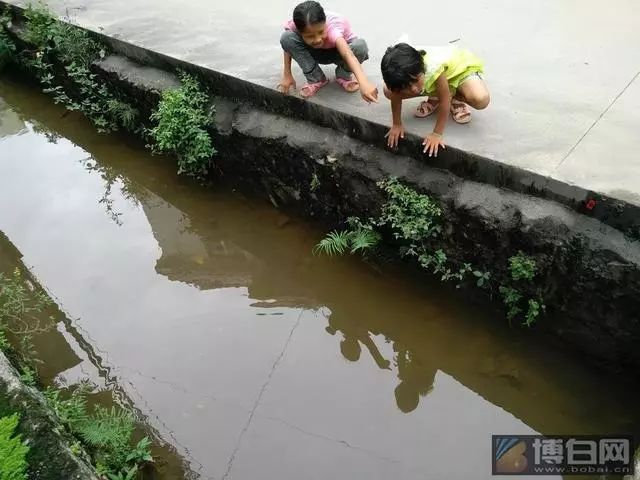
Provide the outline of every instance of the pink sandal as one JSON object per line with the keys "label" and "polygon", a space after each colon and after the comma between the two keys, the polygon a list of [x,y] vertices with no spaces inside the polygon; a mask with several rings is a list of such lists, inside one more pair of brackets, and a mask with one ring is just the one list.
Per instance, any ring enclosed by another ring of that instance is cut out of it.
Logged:
{"label": "pink sandal", "polygon": [[426,118],[432,114],[438,109],[439,105],[439,99],[436,97],[430,97],[426,100],[421,102],[417,108],[414,114],[417,118]]}
{"label": "pink sandal", "polygon": [[309,83],[303,86],[300,90],[300,95],[304,98],[308,98],[312,97],[323,87],[330,82],[326,79],[325,80],[318,82],[313,83]]}
{"label": "pink sandal", "polygon": [[359,88],[359,82],[353,78],[349,79],[345,79],[340,77],[336,77],[336,81],[343,89],[349,93],[353,93],[357,91]]}
{"label": "pink sandal", "polygon": [[463,102],[458,100],[452,99],[450,108],[453,120],[457,123],[462,124],[468,124],[471,120],[471,113],[470,108],[467,104]]}

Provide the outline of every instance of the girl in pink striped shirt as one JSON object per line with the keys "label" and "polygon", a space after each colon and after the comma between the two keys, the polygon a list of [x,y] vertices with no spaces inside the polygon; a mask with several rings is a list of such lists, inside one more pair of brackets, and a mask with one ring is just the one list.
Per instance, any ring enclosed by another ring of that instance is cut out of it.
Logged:
{"label": "girl in pink striped shirt", "polygon": [[285,24],[285,30],[281,37],[281,45],[284,51],[284,64],[283,77],[278,87],[281,92],[287,94],[291,88],[296,86],[291,70],[292,58],[300,66],[308,82],[300,91],[301,97],[308,98],[316,94],[328,81],[320,66],[322,64],[336,64],[336,81],[347,93],[359,90],[363,99],[368,102],[377,102],[378,92],[376,87],[369,81],[360,64],[368,59],[368,48],[366,42],[354,34],[348,20],[343,16],[325,11],[317,1],[305,1],[294,8],[293,18]]}

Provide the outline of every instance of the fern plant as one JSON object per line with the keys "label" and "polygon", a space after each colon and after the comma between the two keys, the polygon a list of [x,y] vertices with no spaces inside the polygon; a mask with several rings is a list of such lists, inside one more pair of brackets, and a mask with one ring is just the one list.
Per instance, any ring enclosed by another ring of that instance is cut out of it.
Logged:
{"label": "fern plant", "polygon": [[115,408],[108,409],[98,406],[88,422],[84,422],[80,427],[79,432],[80,438],[96,451],[97,461],[105,465],[112,471],[117,472],[124,468],[127,462],[127,457],[130,452],[130,441],[134,428],[135,420],[129,411]]}
{"label": "fern plant", "polygon": [[17,414],[11,416],[0,418],[0,480],[27,480],[27,455],[29,451],[29,447],[22,442],[20,435],[16,435],[15,431],[19,422],[19,418]]}
{"label": "fern plant", "polygon": [[376,247],[381,238],[379,233],[375,231],[371,225],[362,223],[357,217],[350,217],[347,221],[351,228],[343,231],[332,231],[323,239],[318,243],[314,249],[314,253],[319,253],[331,256],[349,253],[353,254],[359,252],[363,254]]}

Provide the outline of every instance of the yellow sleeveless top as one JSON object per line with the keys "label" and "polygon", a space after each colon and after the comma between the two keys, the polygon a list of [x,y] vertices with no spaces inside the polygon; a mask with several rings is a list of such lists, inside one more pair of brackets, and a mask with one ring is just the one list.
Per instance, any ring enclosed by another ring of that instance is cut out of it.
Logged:
{"label": "yellow sleeveless top", "polygon": [[450,90],[455,91],[465,78],[475,73],[480,73],[484,71],[484,66],[482,61],[471,52],[451,45],[446,46],[426,47],[417,48],[425,52],[423,56],[425,65],[425,80],[423,94],[427,95],[435,93],[435,83],[438,77],[444,72],[449,84]]}

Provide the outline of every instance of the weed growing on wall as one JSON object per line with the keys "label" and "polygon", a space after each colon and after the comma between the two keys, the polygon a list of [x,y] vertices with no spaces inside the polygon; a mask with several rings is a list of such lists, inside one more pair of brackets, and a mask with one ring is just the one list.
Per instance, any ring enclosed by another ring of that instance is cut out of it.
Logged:
{"label": "weed growing on wall", "polygon": [[119,98],[90,71],[91,63],[107,55],[105,47],[92,38],[88,32],[66,21],[60,21],[50,13],[43,4],[28,5],[24,14],[25,22],[24,39],[32,48],[21,52],[18,58],[20,64],[40,80],[44,92],[53,96],[55,102],[64,105],[68,110],[81,112],[94,123],[100,132],[108,132],[120,129],[136,131],[139,123],[137,110]]}
{"label": "weed growing on wall", "polygon": [[368,224],[363,224],[357,217],[349,217],[348,222],[350,229],[338,232],[338,231],[330,232],[325,239],[321,240],[315,248],[313,252],[329,255],[342,255],[346,253],[354,254],[359,252],[364,254],[373,249],[380,241],[380,234],[374,230],[373,226]]}
{"label": "weed growing on wall", "polygon": [[16,49],[15,45],[8,34],[8,30],[11,25],[11,17],[6,9],[0,12],[0,72],[10,63],[14,60]]}
{"label": "weed growing on wall", "polygon": [[61,391],[49,388],[45,392],[45,397],[49,406],[57,415],[61,423],[67,430],[89,453],[99,473],[111,477],[128,476],[130,471],[138,472],[142,465],[153,462],[150,449],[151,443],[147,437],[143,438],[136,446],[132,446],[132,437],[135,427],[135,420],[132,414],[126,409],[115,407],[108,409],[97,405],[90,414],[86,396],[90,389],[88,385],[83,384],[64,398]]}
{"label": "weed growing on wall", "polygon": [[206,128],[211,125],[214,111],[209,107],[208,97],[195,78],[183,72],[180,76],[181,82],[181,88],[164,91],[157,110],[152,114],[151,119],[157,124],[150,130],[150,136],[153,141],[152,148],[155,152],[174,154],[178,160],[178,174],[184,173],[198,179],[204,179],[208,172],[211,165],[211,158],[216,152]]}
{"label": "weed growing on wall", "polygon": [[[90,413],[86,398],[90,390],[88,385],[83,384],[69,395],[50,387],[44,392],[47,402],[69,434],[77,440],[76,454],[80,456],[85,449],[102,475],[128,475],[133,468],[137,474],[141,466],[153,461],[150,451],[150,441],[146,437],[136,445],[131,443],[136,420],[128,410],[114,407],[107,409],[97,406]],[[11,274],[0,273],[0,347],[14,362],[24,383],[34,387],[38,385],[37,356],[30,335],[47,331],[53,324],[50,317],[43,316],[47,307],[53,302],[42,290],[31,283],[17,267]],[[3,435],[9,430],[3,418],[0,422],[0,480],[27,478],[20,476],[2,476],[13,470],[8,467],[20,464],[19,457],[17,447],[19,440],[9,434]],[[9,341],[9,334],[13,343]]]}
{"label": "weed growing on wall", "polygon": [[545,305],[540,298],[525,298],[521,291],[526,285],[534,280],[537,270],[537,263],[532,257],[525,255],[522,251],[517,254],[509,258],[509,267],[510,279],[508,283],[499,287],[499,291],[502,296],[503,302],[507,310],[507,318],[511,320],[520,314],[524,314],[524,318],[523,325],[530,327],[545,310]]}
{"label": "weed growing on wall", "polygon": [[23,443],[20,436],[15,433],[19,422],[19,416],[15,414],[7,417],[0,418],[0,480],[27,480],[27,455],[30,448]]}
{"label": "weed growing on wall", "polygon": [[[350,229],[330,232],[315,248],[314,252],[332,255],[360,252],[364,254],[376,246],[381,237],[377,229],[389,231],[400,244],[401,255],[413,257],[422,268],[437,276],[444,282],[455,281],[458,287],[469,281],[479,288],[492,290],[492,274],[467,263],[458,264],[451,261],[444,250],[431,248],[432,241],[441,235],[444,220],[442,210],[436,201],[427,195],[421,194],[392,178],[379,183],[379,187],[386,193],[387,199],[382,208],[380,217],[364,222],[356,218],[350,218],[348,222]],[[518,287],[533,280],[538,269],[534,259],[520,252],[509,259],[510,282],[506,285],[499,285],[498,290],[501,294],[509,321],[517,317],[522,318],[523,325],[530,326],[534,323],[545,308],[540,298],[526,298]],[[353,248],[355,239],[364,235],[370,236],[359,243],[357,249]]]}

